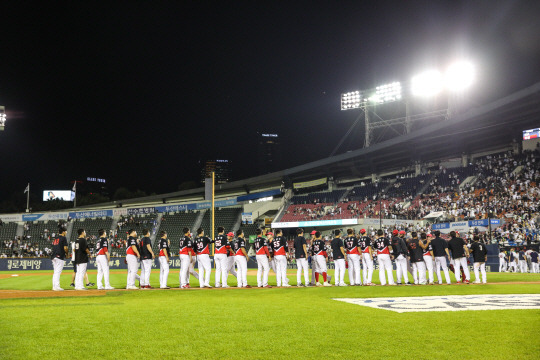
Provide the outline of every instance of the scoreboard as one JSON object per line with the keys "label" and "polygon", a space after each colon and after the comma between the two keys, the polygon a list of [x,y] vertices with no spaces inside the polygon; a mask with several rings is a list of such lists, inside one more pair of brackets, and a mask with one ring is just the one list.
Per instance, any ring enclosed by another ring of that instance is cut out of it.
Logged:
{"label": "scoreboard", "polygon": [[523,133],[523,140],[538,139],[540,138],[540,128],[536,128],[534,129],[524,130]]}

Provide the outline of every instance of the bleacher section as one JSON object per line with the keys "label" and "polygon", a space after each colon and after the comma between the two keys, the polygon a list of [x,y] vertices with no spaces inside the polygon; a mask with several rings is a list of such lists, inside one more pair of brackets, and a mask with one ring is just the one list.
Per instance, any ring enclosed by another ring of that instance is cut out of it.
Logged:
{"label": "bleacher section", "polygon": [[[233,227],[237,221],[239,216],[242,211],[242,207],[232,207],[226,208],[216,209],[215,214],[215,233],[217,236],[217,227],[221,226],[224,227],[226,232],[231,231]],[[206,211],[203,218],[201,226],[205,232],[206,236],[211,237],[210,226],[211,228],[211,211]],[[194,233],[196,230],[194,228]]]}
{"label": "bleacher section", "polygon": [[[183,228],[188,227],[191,231],[199,212],[189,212],[184,212],[176,213],[171,215],[167,214],[164,214],[161,221],[160,231],[163,230],[167,232],[168,238],[170,241],[170,247],[171,253],[177,255],[179,248],[179,241],[183,235]],[[154,243],[153,248],[154,253],[157,254],[159,247],[159,234],[158,234]]]}
{"label": "bleacher section", "polygon": [[11,248],[16,235],[17,227],[18,225],[15,223],[3,223],[3,226],[0,227],[0,255],[3,254],[7,255],[8,257],[11,256]]}
{"label": "bleacher section", "polygon": [[73,224],[73,230],[69,241],[75,241],[79,235],[77,233],[78,229],[85,229],[87,237],[94,237],[98,239],[99,235],[98,231],[101,229],[105,229],[109,234],[110,232],[113,219],[111,218],[97,218],[93,219],[85,219],[84,221],[80,220],[75,220]]}

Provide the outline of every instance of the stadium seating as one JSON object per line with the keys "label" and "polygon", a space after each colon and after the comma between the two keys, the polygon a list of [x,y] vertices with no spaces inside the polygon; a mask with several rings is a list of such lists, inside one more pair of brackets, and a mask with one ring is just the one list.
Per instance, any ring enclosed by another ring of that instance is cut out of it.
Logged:
{"label": "stadium seating", "polygon": [[[221,226],[225,228],[225,231],[231,231],[233,227],[236,223],[242,210],[242,207],[231,207],[227,208],[216,209],[215,216],[215,234],[217,234],[217,227]],[[206,236],[211,236],[210,228],[211,226],[211,221],[210,217],[211,215],[211,211],[207,211],[204,215],[203,220],[201,226],[205,232]]]}
{"label": "stadium seating", "polygon": [[[163,215],[161,223],[159,230],[163,230],[167,232],[168,238],[170,241],[170,249],[172,254],[178,254],[179,244],[179,240],[183,235],[184,237],[183,228],[188,227],[191,231],[199,212],[189,211],[191,212],[183,212],[172,214],[173,215],[165,214]],[[157,253],[159,246],[159,242],[155,241],[153,247],[153,251]],[[157,240],[159,239],[159,233],[156,239]]]}
{"label": "stadium seating", "polygon": [[0,255],[4,254],[9,257],[11,256],[12,252],[12,246],[15,239],[17,228],[17,223],[4,223],[0,228]]}

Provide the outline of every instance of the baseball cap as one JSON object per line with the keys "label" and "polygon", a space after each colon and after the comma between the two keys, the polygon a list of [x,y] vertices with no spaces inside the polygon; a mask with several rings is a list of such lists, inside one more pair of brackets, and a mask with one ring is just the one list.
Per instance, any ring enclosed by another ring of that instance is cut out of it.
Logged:
{"label": "baseball cap", "polygon": [[315,235],[317,231],[315,230],[314,230],[309,234],[314,235]]}
{"label": "baseball cap", "polygon": [[360,232],[361,233],[366,233],[366,230],[365,229],[361,229]]}
{"label": "baseball cap", "polygon": [[226,235],[229,236],[234,237],[234,233],[232,232],[230,232]]}
{"label": "baseball cap", "polygon": [[430,232],[429,234],[428,232],[427,237],[433,237],[433,236]]}
{"label": "baseball cap", "polygon": [[399,233],[397,229],[393,230],[393,235],[397,235]]}
{"label": "baseball cap", "polygon": [[403,230],[402,230],[398,232],[400,233],[398,234],[402,234],[403,235],[407,233]]}
{"label": "baseball cap", "polygon": [[273,237],[273,233],[269,231],[265,234],[268,236],[268,235],[272,235]]}

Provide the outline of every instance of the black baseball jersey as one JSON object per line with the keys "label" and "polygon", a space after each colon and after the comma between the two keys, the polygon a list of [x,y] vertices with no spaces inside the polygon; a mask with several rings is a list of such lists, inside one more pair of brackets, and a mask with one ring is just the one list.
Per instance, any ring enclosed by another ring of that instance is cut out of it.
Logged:
{"label": "black baseball jersey", "polygon": [[347,254],[359,254],[358,247],[359,246],[357,237],[352,236],[346,237],[344,243]]}
{"label": "black baseball jersey", "polygon": [[219,235],[215,238],[214,243],[215,248],[213,253],[218,254],[227,254],[228,252],[228,244],[227,237],[224,235]]}
{"label": "black baseball jersey", "polygon": [[193,243],[190,237],[186,236],[185,236],[181,238],[179,242],[179,254],[184,255],[189,255],[190,253],[190,249],[194,248],[193,247]]}
{"label": "black baseball jersey", "polygon": [[168,239],[164,238],[160,238],[159,243],[159,247],[160,253],[159,251],[159,256],[165,256],[165,249],[167,253],[167,256],[171,256]]}
{"label": "black baseball jersey", "polygon": [[448,248],[452,253],[452,259],[455,259],[460,258],[465,256],[464,246],[466,245],[465,241],[461,238],[457,237],[450,239],[448,243]]}
{"label": "black baseball jersey", "polygon": [[422,262],[423,260],[423,249],[420,247],[418,239],[410,239],[407,244],[408,249],[409,251],[410,261],[411,263],[416,262]]}
{"label": "black baseball jersey", "polygon": [[525,253],[522,249],[520,252],[519,250],[518,257],[519,255],[519,260],[525,260]]}
{"label": "black baseball jersey", "polygon": [[331,245],[333,257],[334,260],[344,259],[344,256],[341,250],[342,247],[344,247],[343,240],[340,238],[335,238],[331,241]]}
{"label": "black baseball jersey", "polygon": [[437,237],[431,241],[431,244],[433,251],[435,257],[441,257],[446,256],[446,251],[444,250],[448,248],[448,246],[447,242],[443,239],[439,237]]}
{"label": "black baseball jersey", "polygon": [[321,239],[317,239],[312,242],[312,251],[313,255],[321,255],[326,256],[325,242]]}
{"label": "black baseball jersey", "polygon": [[[431,256],[430,251],[433,251],[433,249],[431,245],[431,243],[425,248],[427,249],[423,249],[423,256]],[[424,242],[423,240],[423,245],[425,246],[427,242],[427,240],[425,240]]]}
{"label": "black baseball jersey", "polygon": [[197,255],[208,254],[210,253],[209,249],[212,242],[209,237],[203,236],[201,237],[197,237],[195,241],[195,248]]}
{"label": "black baseball jersey", "polygon": [[539,258],[539,254],[536,251],[532,251],[530,255],[531,257],[531,262],[533,263],[537,263]]}
{"label": "black baseball jersey", "polygon": [[77,264],[86,263],[88,262],[88,255],[86,251],[88,248],[87,242],[85,238],[77,238],[75,242],[75,261]]}
{"label": "black baseball jersey", "polygon": [[108,250],[108,238],[104,237],[100,237],[97,242],[96,245],[96,255],[105,255],[105,254]]}
{"label": "black baseball jersey", "polygon": [[401,237],[396,237],[392,238],[392,247],[394,256],[399,256],[400,254],[406,256],[408,255],[408,251],[407,246],[404,239]]}
{"label": "black baseball jersey", "polygon": [[149,237],[144,237],[141,239],[140,246],[140,251],[141,259],[144,259],[149,260],[147,259],[152,259],[152,255],[146,246],[149,245],[151,246],[151,241]]}
{"label": "black baseball jersey", "polygon": [[267,248],[268,246],[267,241],[265,238],[261,237],[257,237],[254,242],[254,246],[256,253],[256,255],[266,255],[267,253]]}
{"label": "black baseball jersey", "polygon": [[387,254],[390,255],[390,249],[389,251],[390,242],[388,238],[384,237],[380,237],[380,238],[375,239],[373,243],[373,247],[377,250],[377,255],[383,254]]}
{"label": "black baseball jersey", "polygon": [[362,253],[369,253],[369,247],[371,247],[371,238],[367,236],[362,236],[359,240],[358,242],[360,247],[362,251]]}
{"label": "black baseball jersey", "polygon": [[277,236],[272,242],[272,246],[274,254],[274,256],[281,255],[286,255],[286,251],[287,253],[288,251],[287,243],[284,237],[280,236]]}
{"label": "black baseball jersey", "polygon": [[57,258],[63,260],[64,260],[67,254],[66,255],[65,249],[68,245],[66,237],[62,236],[59,236],[53,240],[52,245],[52,258]]}
{"label": "black baseball jersey", "polygon": [[139,247],[136,238],[130,236],[127,241],[127,248],[126,255],[135,255],[136,257],[136,253],[133,251],[132,246],[135,246],[139,252]]}
{"label": "black baseball jersey", "polygon": [[233,243],[233,249],[235,256],[244,256],[244,254],[242,250],[243,247],[245,251],[245,239],[241,238],[237,238]]}
{"label": "black baseball jersey", "polygon": [[[232,241],[228,241],[227,245],[229,249],[232,249],[230,250],[234,251],[234,240],[230,240]],[[228,256],[233,256],[235,255],[230,255],[230,252],[227,252]]]}
{"label": "black baseball jersey", "polygon": [[303,236],[299,236],[294,239],[295,259],[306,258],[306,255],[304,249],[304,245],[305,245],[307,249],[307,243],[305,238]]}
{"label": "black baseball jersey", "polygon": [[474,262],[486,262],[485,258],[487,254],[487,249],[485,245],[477,241],[475,241],[471,246],[470,250],[472,253]]}

